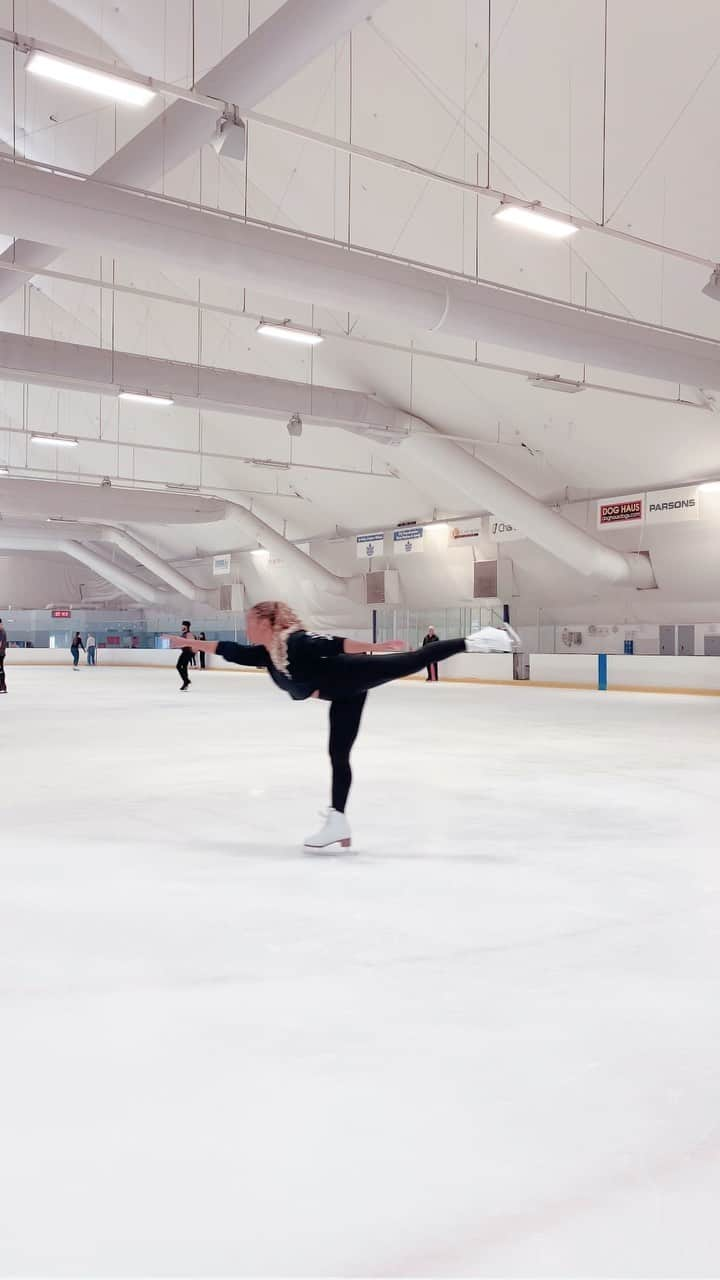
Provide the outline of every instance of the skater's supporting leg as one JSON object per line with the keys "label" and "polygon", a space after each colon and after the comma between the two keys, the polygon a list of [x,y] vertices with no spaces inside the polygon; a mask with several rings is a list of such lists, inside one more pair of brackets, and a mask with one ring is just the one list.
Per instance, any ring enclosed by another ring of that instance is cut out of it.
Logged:
{"label": "skater's supporting leg", "polygon": [[357,736],[367,695],[363,693],[356,696],[334,700],[331,704],[329,716],[330,722],[329,751],[332,768],[332,782],[331,803],[333,810],[344,814],[352,780],[350,761],[350,753]]}

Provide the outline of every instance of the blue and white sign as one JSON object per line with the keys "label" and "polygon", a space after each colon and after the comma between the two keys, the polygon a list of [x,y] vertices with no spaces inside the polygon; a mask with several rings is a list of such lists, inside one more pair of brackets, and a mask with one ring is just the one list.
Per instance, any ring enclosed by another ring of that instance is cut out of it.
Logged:
{"label": "blue and white sign", "polygon": [[231,553],[213,556],[213,576],[219,576],[230,573],[231,559]]}
{"label": "blue and white sign", "polygon": [[356,536],[356,554],[357,558],[369,560],[382,555],[384,546],[384,533],[380,532],[367,534]]}
{"label": "blue and white sign", "polygon": [[401,555],[416,553],[424,551],[424,531],[422,527],[409,527],[393,530],[393,538],[394,554]]}

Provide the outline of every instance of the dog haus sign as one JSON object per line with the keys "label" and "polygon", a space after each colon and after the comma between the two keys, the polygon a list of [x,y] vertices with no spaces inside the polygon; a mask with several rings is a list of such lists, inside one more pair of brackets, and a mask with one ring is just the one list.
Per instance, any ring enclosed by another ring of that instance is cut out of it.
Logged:
{"label": "dog haus sign", "polygon": [[605,528],[620,525],[631,525],[643,523],[645,516],[645,508],[646,494],[637,494],[620,498],[603,500],[598,503],[597,512],[597,520],[598,528]]}
{"label": "dog haus sign", "polygon": [[641,494],[630,495],[618,498],[600,500],[597,504],[597,525],[599,529],[630,525],[693,521],[699,519],[699,499],[697,487],[682,487]]}

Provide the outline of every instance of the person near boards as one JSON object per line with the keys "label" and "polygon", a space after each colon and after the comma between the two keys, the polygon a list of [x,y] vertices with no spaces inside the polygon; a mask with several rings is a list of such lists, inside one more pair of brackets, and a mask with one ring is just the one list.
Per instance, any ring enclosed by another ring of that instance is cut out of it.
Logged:
{"label": "person near boards", "polygon": [[[428,630],[422,641],[422,647],[431,644],[436,643],[439,639],[434,627],[429,624]],[[438,666],[437,662],[431,662],[427,668],[428,674],[425,681],[437,682],[438,678]]]}
{"label": "person near boards", "polygon": [[[201,670],[205,670],[206,666],[206,656],[205,651],[200,651],[199,655],[200,667]],[[206,633],[203,630],[198,637],[201,641],[206,641]]]}
{"label": "person near boards", "polygon": [[92,634],[88,634],[86,642],[87,663],[92,666],[96,666],[96,637]]}
{"label": "person near boards", "polygon": [[7,649],[7,633],[5,629],[1,617],[0,619],[0,694],[7,692],[4,662]]}
{"label": "person near boards", "polygon": [[73,670],[77,670],[78,668],[80,649],[85,650],[85,646],[79,631],[76,631],[72,638],[71,647],[71,653],[73,660]]}
{"label": "person near boards", "polygon": [[[182,648],[176,665],[176,669],[181,677],[181,691],[186,692],[191,683],[188,674],[188,666],[193,655],[193,650],[189,646]],[[191,631],[191,624],[189,620],[183,620],[181,626],[181,638],[195,639]]]}

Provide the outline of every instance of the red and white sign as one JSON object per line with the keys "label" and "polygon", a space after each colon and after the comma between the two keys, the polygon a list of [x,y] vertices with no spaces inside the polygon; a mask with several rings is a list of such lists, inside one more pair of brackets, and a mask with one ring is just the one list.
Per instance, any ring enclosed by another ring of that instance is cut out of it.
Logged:
{"label": "red and white sign", "polygon": [[597,505],[597,525],[599,529],[630,525],[637,525],[643,523],[645,518],[646,494],[635,494],[617,498],[600,500]]}
{"label": "red and white sign", "polygon": [[72,609],[62,609],[60,608],[51,610],[51,615],[53,619],[68,619],[72,617]]}

